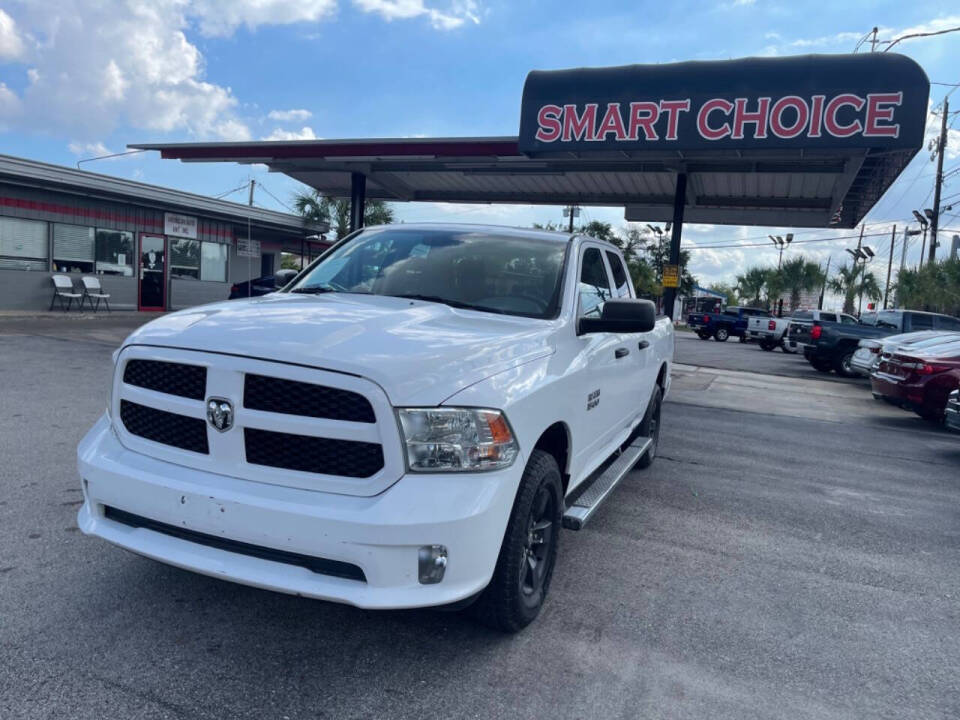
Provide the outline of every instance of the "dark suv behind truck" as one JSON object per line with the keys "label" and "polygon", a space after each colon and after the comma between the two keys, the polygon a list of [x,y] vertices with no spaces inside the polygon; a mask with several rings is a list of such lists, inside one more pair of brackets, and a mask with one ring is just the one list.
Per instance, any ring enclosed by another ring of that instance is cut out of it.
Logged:
{"label": "dark suv behind truck", "polygon": [[860,340],[923,330],[960,330],[960,319],[946,315],[912,310],[883,310],[870,319],[871,324],[863,323],[856,324],[816,321],[800,329],[795,338],[803,348],[804,356],[813,367],[822,372],[836,371],[842,377],[856,377],[857,373],[850,364]]}

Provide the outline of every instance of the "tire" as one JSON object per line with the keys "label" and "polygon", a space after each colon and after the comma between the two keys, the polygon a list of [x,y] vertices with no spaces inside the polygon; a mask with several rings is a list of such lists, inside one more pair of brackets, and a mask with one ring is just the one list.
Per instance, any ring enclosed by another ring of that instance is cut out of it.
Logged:
{"label": "tire", "polygon": [[773,342],[765,339],[760,341],[759,344],[760,349],[764,351],[771,352],[776,348]]}
{"label": "tire", "polygon": [[795,354],[799,351],[790,349],[789,346],[788,341],[784,339],[781,339],[780,344],[781,349],[784,353],[789,354]]}
{"label": "tire", "polygon": [[698,337],[702,340],[709,340],[712,336],[710,332],[708,331],[702,331],[702,330],[697,333]]}
{"label": "tire", "polygon": [[563,496],[560,470],[553,456],[540,450],[534,450],[524,470],[507,526],[492,579],[471,609],[476,618],[490,627],[509,633],[517,632],[531,623],[539,614],[549,589],[556,558],[562,519]]}
{"label": "tire", "polygon": [[851,363],[855,350],[851,349],[841,350],[832,363],[833,368],[839,376],[846,378],[858,377],[858,373],[853,370]]}
{"label": "tire", "polygon": [[640,425],[640,435],[653,438],[653,444],[636,463],[635,468],[644,469],[650,467],[655,459],[660,437],[662,398],[662,389],[657,385],[645,415]]}
{"label": "tire", "polygon": [[825,373],[829,373],[833,370],[833,366],[830,360],[816,358],[809,361],[812,366],[819,372]]}
{"label": "tire", "polygon": [[751,341],[746,335],[739,335],[739,342],[742,343],[747,343]]}
{"label": "tire", "polygon": [[729,337],[729,332],[728,328],[724,327],[718,327],[714,334],[714,339],[718,342],[726,342]]}

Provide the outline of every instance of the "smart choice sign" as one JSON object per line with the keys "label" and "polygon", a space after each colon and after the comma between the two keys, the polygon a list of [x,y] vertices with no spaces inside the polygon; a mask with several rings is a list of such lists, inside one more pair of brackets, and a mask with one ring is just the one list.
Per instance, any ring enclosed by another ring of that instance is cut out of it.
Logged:
{"label": "smart choice sign", "polygon": [[526,81],[521,112],[520,150],[527,153],[569,151],[585,153],[618,150],[659,150],[847,147],[918,148],[922,143],[929,84],[924,73],[912,60],[900,55],[865,55],[748,59],[735,61],[540,72],[531,72]]}

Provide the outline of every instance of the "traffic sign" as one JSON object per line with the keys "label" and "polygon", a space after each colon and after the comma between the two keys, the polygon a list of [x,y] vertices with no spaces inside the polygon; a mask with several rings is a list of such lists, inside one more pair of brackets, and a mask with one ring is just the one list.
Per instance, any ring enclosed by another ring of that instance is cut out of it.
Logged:
{"label": "traffic sign", "polygon": [[675,288],[679,287],[679,265],[664,265],[663,272],[662,285],[666,288]]}

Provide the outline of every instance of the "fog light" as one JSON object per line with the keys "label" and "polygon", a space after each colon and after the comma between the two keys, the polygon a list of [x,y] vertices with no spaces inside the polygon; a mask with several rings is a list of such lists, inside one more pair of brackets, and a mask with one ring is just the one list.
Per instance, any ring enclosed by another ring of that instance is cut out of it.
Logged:
{"label": "fog light", "polygon": [[439,545],[427,545],[420,548],[418,553],[419,567],[419,582],[422,584],[435,584],[441,582],[444,576],[447,563],[447,550],[445,546]]}

